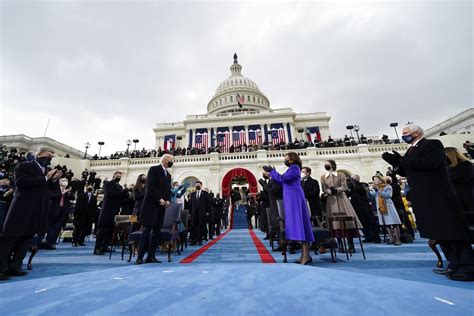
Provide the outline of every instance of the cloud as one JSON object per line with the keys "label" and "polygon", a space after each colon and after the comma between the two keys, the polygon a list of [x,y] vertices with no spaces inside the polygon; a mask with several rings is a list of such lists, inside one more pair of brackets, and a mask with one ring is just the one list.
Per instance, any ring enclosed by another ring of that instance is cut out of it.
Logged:
{"label": "cloud", "polygon": [[243,74],[255,81],[270,100],[272,107],[291,107],[297,112],[326,111],[332,118],[330,123],[333,136],[344,136],[347,124],[358,124],[365,135],[375,135],[390,132],[388,123],[413,121],[428,127],[472,106],[473,69],[472,60],[472,3],[468,1],[444,2],[296,2],[128,2],[59,2],[1,1],[1,117],[8,117],[1,129],[1,134],[22,133],[32,136],[41,136],[48,117],[53,118],[48,136],[80,149],[87,140],[94,144],[100,139],[107,143],[103,151],[108,153],[124,149],[125,139],[140,138],[140,144],[148,148],[154,147],[153,127],[159,122],[181,121],[189,114],[204,113],[218,85],[229,76],[233,52],[238,52]]}

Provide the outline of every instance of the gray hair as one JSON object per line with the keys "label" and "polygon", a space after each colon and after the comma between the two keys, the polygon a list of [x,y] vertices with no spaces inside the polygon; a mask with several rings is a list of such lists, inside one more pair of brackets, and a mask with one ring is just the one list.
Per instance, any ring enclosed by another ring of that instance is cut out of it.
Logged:
{"label": "gray hair", "polygon": [[357,179],[357,181],[360,181],[360,176],[357,174],[353,174],[352,177],[353,179]]}
{"label": "gray hair", "polygon": [[424,135],[424,131],[419,125],[413,124],[409,124],[404,127],[408,129],[412,132],[412,133],[417,132],[422,136]]}
{"label": "gray hair", "polygon": [[45,152],[50,152],[54,154],[55,152],[55,150],[49,147],[41,146],[37,148],[35,152],[35,156],[37,156],[42,153]]}
{"label": "gray hair", "polygon": [[173,156],[169,154],[164,154],[161,158],[160,163],[164,163],[162,162],[166,159],[167,160],[172,160],[173,158]]}

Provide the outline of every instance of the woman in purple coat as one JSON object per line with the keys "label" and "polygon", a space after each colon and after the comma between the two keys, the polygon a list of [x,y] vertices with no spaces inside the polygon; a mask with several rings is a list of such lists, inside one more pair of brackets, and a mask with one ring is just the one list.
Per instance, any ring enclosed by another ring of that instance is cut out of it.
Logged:
{"label": "woman in purple coat", "polygon": [[289,168],[282,176],[273,168],[265,165],[264,170],[270,173],[271,178],[283,186],[283,202],[285,210],[285,219],[286,239],[289,240],[302,242],[302,257],[296,262],[305,265],[312,263],[312,259],[309,253],[309,242],[314,242],[314,237],[310,221],[309,213],[303,190],[301,184],[301,174],[302,163],[300,158],[295,152],[290,152],[285,155],[285,165]]}

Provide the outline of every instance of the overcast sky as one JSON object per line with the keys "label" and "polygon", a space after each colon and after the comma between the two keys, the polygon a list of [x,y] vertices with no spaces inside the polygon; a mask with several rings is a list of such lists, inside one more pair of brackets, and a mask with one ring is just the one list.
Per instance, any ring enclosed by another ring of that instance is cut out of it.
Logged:
{"label": "overcast sky", "polygon": [[233,52],[238,53],[243,75],[253,79],[269,99],[273,108],[292,107],[295,112],[326,111],[331,117],[330,126],[334,137],[343,137],[347,124],[359,124],[362,133],[369,135],[394,134],[387,125],[394,121],[401,123],[413,121],[425,127],[429,127],[473,106],[473,6],[471,1],[442,1],[288,2],[276,2],[106,1],[0,1],[1,5],[1,119],[0,134],[25,134],[32,137],[42,136],[49,118],[51,119],[47,136],[81,150],[86,140],[94,145],[88,152],[93,154],[98,151],[97,141],[105,141],[104,154],[126,149],[126,139],[139,138],[141,147],[154,148],[154,134],[152,130],[158,122],[182,121],[186,115],[205,113],[208,102],[221,82],[229,76]]}

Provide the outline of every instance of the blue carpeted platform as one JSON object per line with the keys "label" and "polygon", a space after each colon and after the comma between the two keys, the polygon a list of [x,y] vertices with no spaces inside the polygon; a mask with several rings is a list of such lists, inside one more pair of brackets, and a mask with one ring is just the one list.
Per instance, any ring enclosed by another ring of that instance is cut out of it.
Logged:
{"label": "blue carpeted platform", "polygon": [[[363,260],[359,251],[348,262],[340,254],[338,263],[331,263],[329,254],[313,256],[314,266],[302,266],[292,263],[283,264],[280,253],[272,253],[279,264],[262,264],[260,258],[247,229],[234,229],[191,264],[180,264],[179,260],[190,254],[199,247],[189,247],[182,256],[174,255],[173,262],[138,266],[122,261],[117,252],[109,262],[108,256],[92,256],[92,241],[84,248],[71,248],[69,244],[60,244],[57,251],[41,251],[34,260],[34,268],[28,276],[0,283],[0,315],[145,315],[149,314],[166,315],[345,315],[419,315],[423,313],[433,315],[472,315],[474,311],[474,293],[472,283],[454,282],[431,272],[436,260],[423,239],[412,244],[398,247],[383,245],[365,244],[367,260]],[[297,254],[289,257],[290,262],[298,258]],[[258,238],[262,239],[263,234],[255,229]]]}

